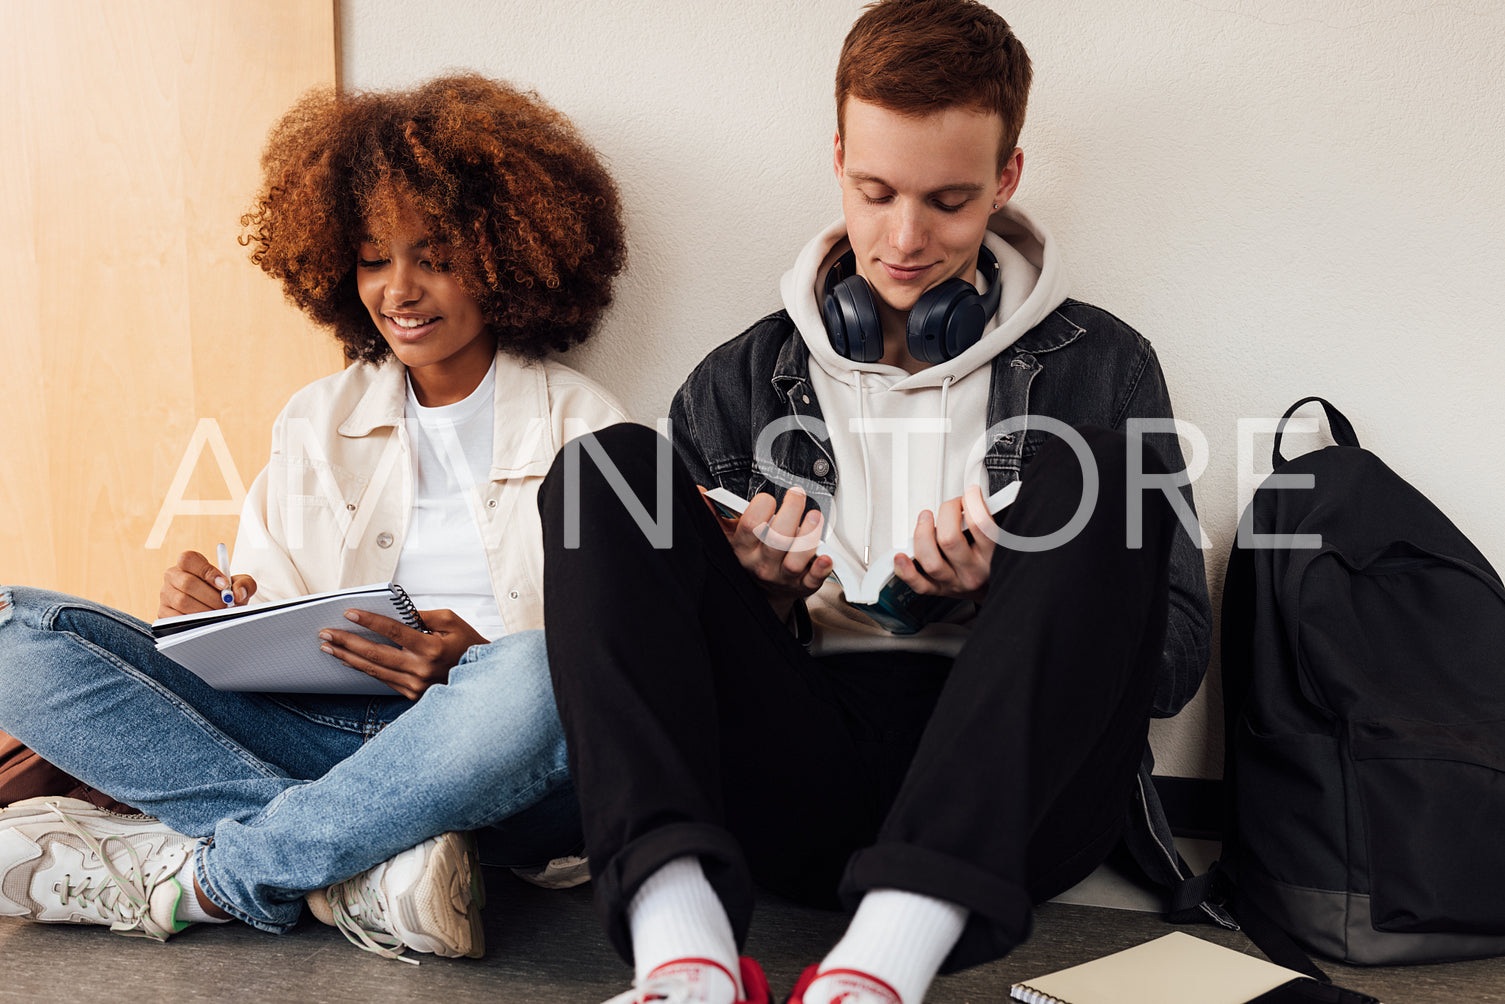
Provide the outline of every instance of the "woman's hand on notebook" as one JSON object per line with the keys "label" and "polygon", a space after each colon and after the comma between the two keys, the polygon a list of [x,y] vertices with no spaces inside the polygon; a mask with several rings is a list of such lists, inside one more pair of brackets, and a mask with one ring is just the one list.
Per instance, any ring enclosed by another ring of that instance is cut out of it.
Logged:
{"label": "woman's hand on notebook", "polygon": [[488,641],[451,609],[418,611],[430,633],[419,631],[391,618],[361,610],[346,611],[347,619],[389,639],[398,647],[383,645],[349,632],[329,628],[320,632],[322,650],[350,666],[380,680],[402,696],[416,701],[430,686],[446,683],[450,671],[469,647]]}
{"label": "woman's hand on notebook", "polygon": [[[221,593],[225,575],[206,557],[197,551],[188,551],[180,555],[177,564],[164,571],[164,582],[159,598],[158,618],[225,608]],[[258,585],[250,575],[233,575],[230,584],[233,589],[237,606],[245,604],[256,591]]]}

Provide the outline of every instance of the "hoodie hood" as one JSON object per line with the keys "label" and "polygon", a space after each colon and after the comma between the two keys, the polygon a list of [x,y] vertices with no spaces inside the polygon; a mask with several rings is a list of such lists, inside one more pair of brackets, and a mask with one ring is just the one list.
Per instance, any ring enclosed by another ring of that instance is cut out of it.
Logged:
{"label": "hoodie hood", "polygon": [[[849,382],[855,371],[886,375],[890,389],[903,390],[941,386],[947,378],[956,379],[984,365],[1051,313],[1067,297],[1067,277],[1054,240],[1025,210],[1012,200],[993,216],[984,240],[999,262],[1003,292],[997,310],[978,342],[954,359],[927,367],[912,375],[884,363],[857,363],[838,354],[830,343],[822,317],[820,287],[832,262],[848,248],[844,221],[839,220],[815,236],[801,251],[795,263],[782,277],[780,288],[783,302],[816,364],[841,382]],[[966,277],[976,285],[977,276]]]}
{"label": "hoodie hood", "polygon": [[[823,546],[850,569],[891,562],[894,550],[913,554],[913,536],[919,514],[926,508],[938,513],[943,501],[962,495],[968,485],[988,486],[983,457],[992,360],[1056,309],[1066,297],[1066,278],[1051,238],[1022,210],[1011,203],[993,217],[985,241],[999,263],[1000,303],[978,342],[958,357],[911,374],[896,365],[854,362],[837,354],[827,334],[821,308],[822,284],[832,262],[849,247],[844,224],[838,221],[809,242],[781,281],[782,300],[811,356],[810,383],[825,419],[832,458],[841,473],[824,532]],[[867,644],[894,645],[895,638],[846,602],[840,586],[828,581],[809,603],[819,651],[837,651]],[[957,637],[936,638],[956,626],[934,624],[900,646],[951,652]]]}

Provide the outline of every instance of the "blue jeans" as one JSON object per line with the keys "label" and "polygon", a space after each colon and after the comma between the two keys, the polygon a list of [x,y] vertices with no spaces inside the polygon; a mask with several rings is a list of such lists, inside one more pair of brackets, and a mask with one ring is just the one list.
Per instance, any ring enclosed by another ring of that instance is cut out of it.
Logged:
{"label": "blue jeans", "polygon": [[443,831],[488,828],[489,864],[534,865],[580,849],[579,814],[567,768],[564,736],[554,704],[541,630],[510,635],[467,651],[444,685],[432,687],[416,702],[402,698],[256,694],[215,690],[156,650],[147,624],[120,612],[62,594],[19,587],[0,590],[0,727],[79,779],[201,841],[194,875],[208,899],[237,919],[269,932],[284,932],[298,920],[304,892],[345,879]]}

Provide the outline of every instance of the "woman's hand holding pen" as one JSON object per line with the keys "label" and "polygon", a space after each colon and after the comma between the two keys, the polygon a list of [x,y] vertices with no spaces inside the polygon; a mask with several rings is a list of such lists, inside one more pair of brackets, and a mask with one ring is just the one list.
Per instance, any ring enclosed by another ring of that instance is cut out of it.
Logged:
{"label": "woman's hand holding pen", "polygon": [[821,537],[822,515],[818,507],[805,512],[806,494],[797,487],[786,492],[782,505],[776,505],[772,494],[760,493],[751,500],[738,520],[717,516],[740,564],[762,588],[780,619],[786,618],[795,602],[816,592],[831,572],[831,558],[814,553]]}
{"label": "woman's hand holding pen", "polygon": [[159,598],[158,618],[225,608],[222,592],[227,588],[232,589],[236,605],[244,605],[257,590],[255,579],[248,575],[234,575],[227,580],[225,574],[200,552],[188,551],[182,554],[175,565],[164,572],[164,582]]}
{"label": "woman's hand holding pen", "polygon": [[442,609],[419,612],[430,633],[424,633],[391,618],[361,610],[348,610],[346,615],[351,621],[392,641],[397,647],[380,644],[348,631],[329,629],[320,632],[321,647],[324,652],[386,684],[402,696],[416,701],[430,686],[446,683],[450,672],[468,648],[489,642],[452,610]]}
{"label": "woman's hand holding pen", "polygon": [[937,513],[922,512],[915,528],[913,558],[903,554],[896,556],[894,563],[895,574],[919,594],[952,596],[980,603],[986,595],[996,543],[993,533],[968,533],[968,527],[996,528],[996,524],[989,513],[980,488],[974,485],[968,487],[964,495],[942,503]]}

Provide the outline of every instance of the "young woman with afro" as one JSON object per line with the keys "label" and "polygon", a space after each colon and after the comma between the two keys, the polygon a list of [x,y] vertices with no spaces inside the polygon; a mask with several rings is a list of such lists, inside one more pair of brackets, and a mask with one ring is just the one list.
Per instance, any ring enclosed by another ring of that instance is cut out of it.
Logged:
{"label": "young woman with afro", "polygon": [[464,74],[399,92],[310,93],[274,127],[263,156],[264,186],[241,225],[254,262],[281,282],[289,298],[342,342],[350,366],[297,392],[273,426],[271,460],[247,494],[231,575],[195,551],[164,573],[160,616],[223,608],[222,589],[245,605],[391,580],[407,588],[428,631],[363,611],[307,640],[312,658],[336,659],[380,681],[386,696],[220,692],[156,651],[148,624],[85,600],[19,587],[0,590],[0,726],[64,770],[150,816],[118,816],[76,799],[33,798],[0,811],[0,914],[45,922],[92,923],[162,940],[194,922],[237,920],[279,934],[296,924],[305,905],[365,948],[393,958],[412,951],[479,956],[481,887],[470,831],[481,831],[490,862],[514,866],[542,882],[565,883],[582,837],[546,662],[542,628],[542,553],[536,492],[559,446],[572,435],[625,420],[621,408],[595,384],[549,357],[591,337],[626,259],[615,186],[595,155],[562,115],[528,93]]}

